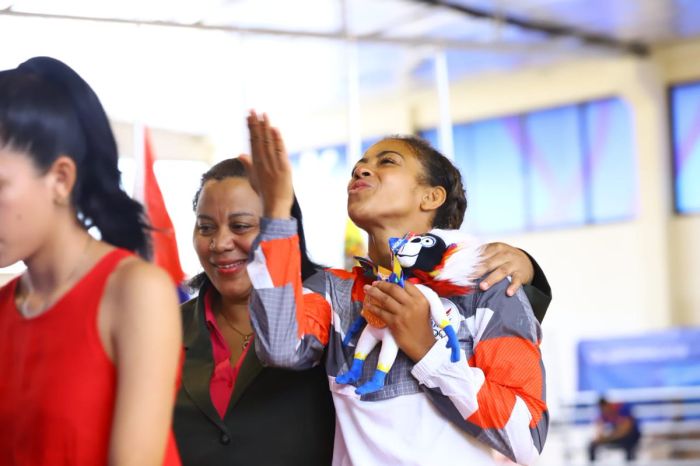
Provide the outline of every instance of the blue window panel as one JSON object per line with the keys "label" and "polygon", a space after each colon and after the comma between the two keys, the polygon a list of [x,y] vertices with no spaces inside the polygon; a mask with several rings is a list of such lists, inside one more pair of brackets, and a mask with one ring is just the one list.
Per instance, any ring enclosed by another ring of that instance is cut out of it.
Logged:
{"label": "blue window panel", "polygon": [[347,146],[343,144],[319,150],[319,159],[321,163],[320,173],[328,173],[332,176],[336,176],[345,179],[349,179],[350,175],[350,170],[348,169]]}
{"label": "blue window panel", "polygon": [[[476,156],[474,145],[474,125],[466,124],[459,124],[453,127],[454,164],[460,171],[468,202],[468,206],[462,228],[468,232],[477,233],[488,232],[488,225],[479,225],[474,212],[480,210],[486,210],[488,206],[487,202],[477,202],[473,195],[472,182],[476,183],[476,175],[477,171]],[[480,203],[483,207],[479,208]],[[437,140],[437,131],[435,137]]]}
{"label": "blue window panel", "polygon": [[700,83],[673,87],[671,94],[671,102],[673,125],[673,142],[674,154],[676,210],[681,213],[700,212]]}
{"label": "blue window panel", "polygon": [[528,168],[528,194],[531,222],[533,228],[578,225],[585,223],[584,170],[583,154],[581,143],[579,109],[575,106],[567,106],[530,113],[524,117],[527,137],[522,147]]}
{"label": "blue window panel", "polygon": [[519,145],[520,126],[518,117],[508,117],[488,120],[472,124],[456,126],[454,133],[455,153],[455,163],[460,170],[465,184],[469,206],[466,214],[464,228],[473,233],[487,233],[525,230],[527,226],[527,211],[525,207],[525,180],[523,176],[523,161]]}
{"label": "blue window panel", "polygon": [[361,151],[363,155],[372,145],[373,145],[383,139],[383,136],[375,136],[368,138],[364,139],[361,143]]}
{"label": "blue window panel", "polygon": [[292,167],[296,174],[306,176],[323,174],[323,176],[341,176],[349,179],[350,175],[350,170],[347,164],[347,147],[343,144],[334,146],[305,150],[290,154],[289,156]]}
{"label": "blue window panel", "polygon": [[439,148],[439,141],[438,132],[437,128],[431,128],[422,130],[418,131],[418,136],[424,139],[429,142],[431,146],[437,149]]}
{"label": "blue window panel", "polygon": [[632,130],[629,111],[624,102],[619,99],[608,99],[583,104],[585,123],[585,142],[587,170],[589,178],[589,222],[598,223],[634,218],[638,208],[637,171]]}

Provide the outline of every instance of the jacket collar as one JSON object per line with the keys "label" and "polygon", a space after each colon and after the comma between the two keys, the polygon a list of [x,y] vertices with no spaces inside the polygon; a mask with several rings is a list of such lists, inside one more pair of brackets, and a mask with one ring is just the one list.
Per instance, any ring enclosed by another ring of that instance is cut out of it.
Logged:
{"label": "jacket collar", "polygon": [[[204,300],[208,287],[204,285],[196,298],[182,305],[183,319],[183,343],[185,351],[185,360],[183,368],[182,382],[185,390],[194,403],[208,419],[224,431],[228,429],[211,402],[209,384],[213,372],[214,366],[210,336],[205,317]],[[226,418],[233,412],[237,403],[246,389],[253,381],[263,368],[257,357],[253,347],[247,353],[241,366],[227,411]]]}

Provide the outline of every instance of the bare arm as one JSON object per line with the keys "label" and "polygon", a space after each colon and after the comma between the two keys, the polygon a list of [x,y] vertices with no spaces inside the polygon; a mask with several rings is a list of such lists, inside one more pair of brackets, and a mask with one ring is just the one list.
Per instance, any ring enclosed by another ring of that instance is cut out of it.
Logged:
{"label": "bare arm", "polygon": [[181,348],[181,326],[177,298],[173,284],[165,272],[151,264],[136,259],[123,262],[110,279],[106,293],[105,310],[110,314],[111,332],[111,342],[117,374],[117,390],[109,453],[109,464],[121,466],[140,465],[161,465],[164,458],[168,433],[171,426],[177,375]]}

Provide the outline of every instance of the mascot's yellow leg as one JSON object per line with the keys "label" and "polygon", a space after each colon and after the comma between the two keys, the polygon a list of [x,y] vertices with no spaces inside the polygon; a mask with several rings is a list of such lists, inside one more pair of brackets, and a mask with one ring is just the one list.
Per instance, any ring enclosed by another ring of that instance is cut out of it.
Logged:
{"label": "mascot's yellow leg", "polygon": [[379,329],[375,328],[371,330],[376,338],[381,338],[382,343],[382,347],[379,355],[377,367],[371,379],[356,389],[357,394],[363,395],[381,390],[384,386],[386,377],[394,362],[398,353],[398,346],[390,332],[387,328]]}

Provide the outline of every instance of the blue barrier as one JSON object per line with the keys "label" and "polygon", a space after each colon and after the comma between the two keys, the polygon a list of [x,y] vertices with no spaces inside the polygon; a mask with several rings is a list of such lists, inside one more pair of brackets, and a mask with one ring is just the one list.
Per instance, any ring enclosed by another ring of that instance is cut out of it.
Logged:
{"label": "blue barrier", "polygon": [[612,389],[625,389],[663,387],[679,387],[700,386],[700,328],[682,328],[671,330],[652,332],[634,336],[580,341],[578,348],[578,391],[592,391],[603,393]]}

